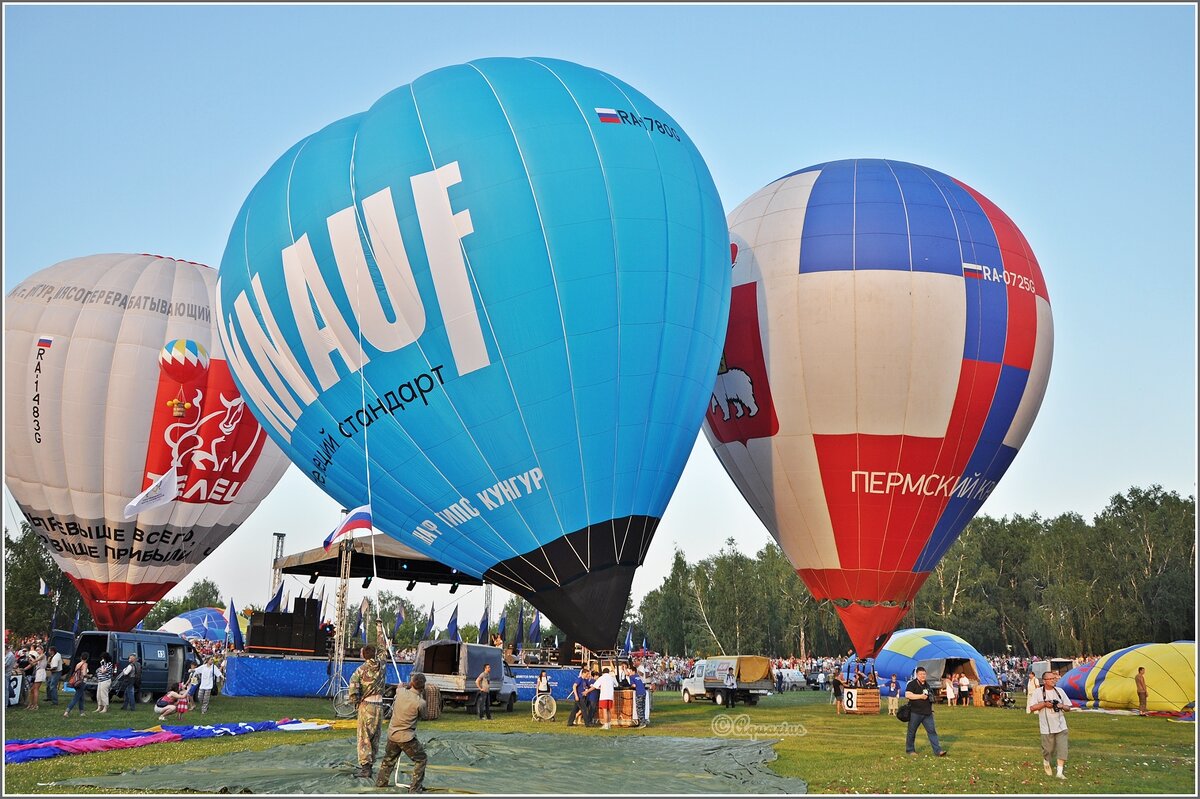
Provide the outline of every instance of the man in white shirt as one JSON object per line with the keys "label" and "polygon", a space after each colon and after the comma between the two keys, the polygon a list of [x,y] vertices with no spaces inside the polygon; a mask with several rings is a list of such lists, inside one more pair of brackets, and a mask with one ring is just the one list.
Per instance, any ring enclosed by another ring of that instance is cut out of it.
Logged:
{"label": "man in white shirt", "polygon": [[53,645],[49,649],[50,656],[47,671],[47,685],[46,690],[47,698],[52,704],[57,705],[58,701],[59,686],[63,667],[63,659],[61,655]]}
{"label": "man in white shirt", "polygon": [[[1056,684],[1059,676],[1056,672],[1048,670],[1042,676],[1042,685],[1028,695],[1027,713],[1038,712],[1043,756],[1043,766],[1046,774],[1055,776],[1059,779],[1066,779],[1063,771],[1068,752],[1068,732],[1065,714],[1073,709],[1070,699]],[[1057,771],[1052,773],[1051,758],[1057,759]]]}
{"label": "man in white shirt", "polygon": [[224,681],[224,675],[220,667],[216,665],[215,657],[209,656],[204,664],[196,670],[200,680],[197,697],[201,707],[202,715],[206,713],[217,675]]}
{"label": "man in white shirt", "polygon": [[611,714],[613,709],[616,684],[616,679],[608,668],[604,668],[600,676],[587,691],[598,691],[599,697],[598,707],[603,729],[607,730],[611,729]]}
{"label": "man in white shirt", "polygon": [[735,698],[737,683],[734,670],[734,666],[730,665],[725,672],[723,682],[724,703],[727,708],[732,708],[735,703]]}

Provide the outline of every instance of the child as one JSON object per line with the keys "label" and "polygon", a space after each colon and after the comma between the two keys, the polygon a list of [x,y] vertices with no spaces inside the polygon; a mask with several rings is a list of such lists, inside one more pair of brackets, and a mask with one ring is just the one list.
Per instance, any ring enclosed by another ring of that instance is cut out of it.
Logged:
{"label": "child", "polygon": [[180,683],[176,690],[169,691],[155,703],[155,711],[159,722],[165,721],[166,717],[174,713],[184,714],[188,707],[188,697],[184,684]]}

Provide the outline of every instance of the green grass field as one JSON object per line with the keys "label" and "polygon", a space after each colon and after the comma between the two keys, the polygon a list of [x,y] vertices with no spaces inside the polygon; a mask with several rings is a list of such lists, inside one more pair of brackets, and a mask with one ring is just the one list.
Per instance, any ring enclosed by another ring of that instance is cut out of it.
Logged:
{"label": "green grass field", "polygon": [[[1193,794],[1195,789],[1195,726],[1158,718],[1079,713],[1070,715],[1070,755],[1065,783],[1042,773],[1036,719],[1019,710],[984,708],[940,708],[936,715],[938,733],[950,756],[935,759],[921,730],[916,741],[919,757],[904,756],[905,725],[890,717],[836,716],[824,693],[796,692],[765,698],[758,706],[724,710],[707,703],[684,705],[675,694],[658,695],[647,731],[567,728],[563,722],[566,707],[560,702],[559,722],[531,722],[528,703],[520,703],[512,714],[497,710],[487,732],[520,731],[550,735],[609,736],[661,735],[711,737],[722,723],[717,716],[747,717],[734,725],[736,734],[780,739],[774,747],[780,758],[770,765],[780,774],[805,780],[813,793],[1008,794],[1014,793]],[[149,765],[188,761],[219,754],[353,736],[352,730],[332,730],[296,733],[268,732],[236,737],[162,744],[136,749],[63,757],[4,767],[4,793],[79,793],[82,789],[44,785],[62,779],[123,772]],[[62,718],[65,701],[56,708],[45,703],[37,713],[18,708],[5,714],[5,740],[56,736],[124,727],[146,728],[156,723],[150,707],[141,705],[133,714],[115,709],[104,715]],[[216,696],[206,717],[193,710],[184,719],[191,724],[294,718],[332,718],[329,701],[312,699],[243,698]],[[421,730],[470,730],[481,724],[465,711],[449,709],[436,721],[422,723]],[[629,793],[653,792],[653,786],[630,784]]]}

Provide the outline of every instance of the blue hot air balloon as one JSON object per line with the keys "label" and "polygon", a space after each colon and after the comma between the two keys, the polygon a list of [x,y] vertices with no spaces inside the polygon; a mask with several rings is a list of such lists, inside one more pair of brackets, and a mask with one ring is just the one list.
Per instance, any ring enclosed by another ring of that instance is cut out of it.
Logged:
{"label": "blue hot air balloon", "polygon": [[235,375],[254,412],[293,461],[346,508],[371,502],[377,528],[442,562],[522,595],[579,641],[596,647],[613,645],[629,588],[696,438],[719,360],[729,301],[729,238],[719,198],[704,160],[676,120],[637,90],[609,74],[568,62],[542,58],[493,58],[436,70],[383,96],[368,111],[333,123],[289,149],[253,188],[234,224],[220,270],[220,325]]}

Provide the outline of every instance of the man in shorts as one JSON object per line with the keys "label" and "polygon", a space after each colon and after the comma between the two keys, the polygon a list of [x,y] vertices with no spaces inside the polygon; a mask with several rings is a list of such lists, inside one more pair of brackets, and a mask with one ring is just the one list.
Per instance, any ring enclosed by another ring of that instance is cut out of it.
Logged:
{"label": "man in shorts", "polygon": [[611,717],[614,704],[616,681],[609,669],[604,667],[600,676],[588,690],[598,692],[598,708],[602,729],[611,730]]}
{"label": "man in shorts", "polygon": [[[1058,779],[1066,779],[1063,771],[1068,752],[1068,730],[1064,715],[1073,709],[1070,699],[1057,685],[1059,674],[1049,669],[1042,676],[1042,685],[1031,693],[1028,698],[1027,713],[1038,712],[1043,758],[1043,769],[1047,776],[1053,775]],[[1057,771],[1052,771],[1051,760],[1057,760]]]}
{"label": "man in shorts", "polygon": [[1145,667],[1139,667],[1135,679],[1136,690],[1139,702],[1139,708],[1138,713],[1144,715],[1147,713],[1148,689],[1145,677]]}

